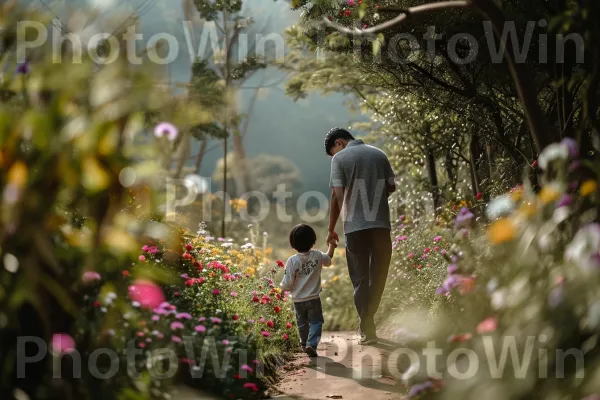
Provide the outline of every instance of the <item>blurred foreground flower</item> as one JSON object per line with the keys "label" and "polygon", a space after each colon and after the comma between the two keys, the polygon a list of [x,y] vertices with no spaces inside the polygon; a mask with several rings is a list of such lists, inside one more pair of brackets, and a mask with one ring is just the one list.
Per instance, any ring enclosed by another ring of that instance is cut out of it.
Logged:
{"label": "blurred foreground flower", "polygon": [[163,123],[158,124],[155,128],[154,132],[155,136],[160,138],[161,137],[165,136],[170,140],[172,141],[176,139],[178,135],[178,129],[172,124],[167,122],[163,122]]}
{"label": "blurred foreground flower", "polygon": [[514,224],[510,219],[506,218],[501,219],[493,222],[488,229],[487,233],[489,241],[494,244],[499,244],[511,241],[516,237],[516,228]]}
{"label": "blurred foreground flower", "polygon": [[593,180],[587,180],[581,184],[580,191],[581,196],[586,197],[596,192],[597,190],[597,182]]}
{"label": "blurred foreground flower", "polygon": [[129,295],[132,300],[139,302],[142,307],[150,309],[155,309],[162,303],[165,301],[165,297],[161,288],[153,282],[145,280],[136,280],[129,288]]}
{"label": "blurred foreground flower", "polygon": [[566,248],[564,257],[566,261],[571,262],[586,271],[600,271],[600,224],[590,224],[580,229],[575,236],[570,244]]}
{"label": "blurred foreground flower", "polygon": [[75,342],[73,338],[69,335],[65,333],[57,333],[52,336],[51,348],[56,355],[60,355],[62,354],[69,353],[75,350]]}

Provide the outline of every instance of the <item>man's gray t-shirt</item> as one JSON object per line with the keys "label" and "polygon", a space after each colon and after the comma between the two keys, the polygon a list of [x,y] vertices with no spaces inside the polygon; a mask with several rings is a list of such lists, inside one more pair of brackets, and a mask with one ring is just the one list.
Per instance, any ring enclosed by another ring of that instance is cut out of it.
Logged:
{"label": "man's gray t-shirt", "polygon": [[331,188],[341,187],[345,188],[342,215],[344,222],[344,233],[347,234],[365,229],[380,228],[391,229],[388,193],[386,182],[392,182],[395,177],[388,158],[380,149],[366,144],[361,140],[355,140],[349,142],[345,149],[335,154],[331,163],[331,175],[330,184]]}

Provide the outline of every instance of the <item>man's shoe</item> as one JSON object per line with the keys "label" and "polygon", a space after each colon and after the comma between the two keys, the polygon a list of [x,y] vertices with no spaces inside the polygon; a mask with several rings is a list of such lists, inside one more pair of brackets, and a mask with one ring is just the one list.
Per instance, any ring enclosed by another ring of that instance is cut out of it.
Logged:
{"label": "man's shoe", "polygon": [[369,335],[361,334],[361,336],[359,342],[360,345],[369,345],[377,343],[378,339],[376,335]]}
{"label": "man's shoe", "polygon": [[316,351],[313,347],[309,346],[308,345],[305,349],[306,354],[311,358],[318,357],[318,355]]}

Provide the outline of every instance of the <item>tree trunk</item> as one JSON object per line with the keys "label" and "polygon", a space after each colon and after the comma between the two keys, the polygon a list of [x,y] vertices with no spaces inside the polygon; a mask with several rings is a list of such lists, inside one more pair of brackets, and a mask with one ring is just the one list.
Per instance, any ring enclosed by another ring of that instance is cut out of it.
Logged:
{"label": "tree trunk", "polygon": [[196,174],[200,174],[201,166],[203,159],[204,156],[206,152],[208,141],[205,137],[202,141],[200,150],[197,156],[196,157],[195,166],[195,170]]}
{"label": "tree trunk", "polygon": [[437,216],[440,203],[440,195],[438,185],[438,181],[435,163],[435,157],[433,149],[432,149],[429,144],[427,140],[425,144],[426,150],[426,158],[430,188],[433,200],[434,214]]}

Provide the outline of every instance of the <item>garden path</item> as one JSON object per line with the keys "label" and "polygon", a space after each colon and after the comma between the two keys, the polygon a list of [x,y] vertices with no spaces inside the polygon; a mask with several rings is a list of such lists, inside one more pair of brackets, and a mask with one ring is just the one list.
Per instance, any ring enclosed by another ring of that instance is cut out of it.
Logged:
{"label": "garden path", "polygon": [[303,354],[297,354],[284,368],[284,376],[273,390],[272,397],[280,399],[316,400],[329,398],[347,400],[397,400],[406,392],[406,387],[396,378],[392,378],[400,373],[389,372],[396,370],[396,366],[388,367],[389,356],[400,344],[384,340],[373,346],[362,346],[358,344],[358,337],[354,333],[346,332],[325,332],[318,350],[319,357],[312,360]]}

